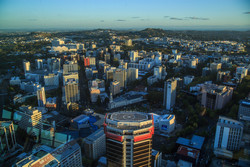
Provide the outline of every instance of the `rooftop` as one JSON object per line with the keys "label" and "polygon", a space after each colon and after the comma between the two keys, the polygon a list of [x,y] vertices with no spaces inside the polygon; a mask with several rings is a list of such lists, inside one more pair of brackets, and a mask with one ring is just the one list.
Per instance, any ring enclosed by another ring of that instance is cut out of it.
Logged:
{"label": "rooftop", "polygon": [[131,112],[133,111],[128,112],[124,111],[119,111],[121,112],[117,112],[109,114],[110,115],[109,119],[121,122],[131,122],[146,121],[148,120],[148,115],[144,113],[136,112]]}
{"label": "rooftop", "polygon": [[202,146],[204,142],[205,138],[200,136],[194,135],[193,135],[191,139],[188,139],[180,137],[177,139],[176,143],[182,145],[193,148],[201,150]]}

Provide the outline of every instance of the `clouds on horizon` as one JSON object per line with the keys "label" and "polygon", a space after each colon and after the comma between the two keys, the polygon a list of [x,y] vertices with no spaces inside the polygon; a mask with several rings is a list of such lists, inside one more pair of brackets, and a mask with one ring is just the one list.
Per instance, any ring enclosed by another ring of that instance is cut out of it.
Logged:
{"label": "clouds on horizon", "polygon": [[250,14],[250,12],[245,12],[242,14]]}
{"label": "clouds on horizon", "polygon": [[127,20],[119,19],[115,21],[123,22]]}

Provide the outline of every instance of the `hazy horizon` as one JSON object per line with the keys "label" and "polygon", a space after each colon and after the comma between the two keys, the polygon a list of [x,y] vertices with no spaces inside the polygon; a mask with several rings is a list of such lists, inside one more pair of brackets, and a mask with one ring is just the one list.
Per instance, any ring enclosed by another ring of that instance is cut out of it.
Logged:
{"label": "hazy horizon", "polygon": [[146,0],[139,0],[135,1],[129,0],[120,1],[114,0],[83,0],[76,0],[72,1],[66,0],[54,1],[44,0],[0,0],[0,30],[23,30],[27,31],[40,30],[56,30],[60,31],[65,30],[81,30],[104,29],[130,30],[131,29],[139,30],[147,28],[158,28],[170,30],[230,30],[243,31],[250,30],[250,1],[246,0],[212,0],[208,1],[192,0],[178,0],[174,1],[166,0],[158,0],[154,1]]}

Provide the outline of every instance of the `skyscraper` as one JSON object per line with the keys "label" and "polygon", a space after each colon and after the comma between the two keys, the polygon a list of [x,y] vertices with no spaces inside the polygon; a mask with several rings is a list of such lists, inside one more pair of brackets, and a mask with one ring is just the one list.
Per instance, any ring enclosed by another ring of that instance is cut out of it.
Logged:
{"label": "skyscraper", "polygon": [[126,69],[116,69],[115,71],[114,69],[113,77],[113,81],[115,81],[115,80],[120,82],[120,87],[125,88],[126,88],[127,80],[127,74]]}
{"label": "skyscraper", "polygon": [[122,111],[118,112],[106,114],[105,118],[104,127],[104,131],[106,135],[106,145],[107,165],[110,167],[122,167],[143,166],[151,166],[152,155],[152,136],[154,133],[154,125],[153,116],[149,114],[137,112],[130,112]]}
{"label": "skyscraper", "polygon": [[134,81],[138,79],[138,69],[136,68],[128,68],[127,73],[127,78],[128,82],[130,82]]}
{"label": "skyscraper", "polygon": [[166,82],[165,80],[164,87],[164,94],[163,105],[166,106],[167,111],[168,110],[171,110],[174,106],[175,104],[176,96],[177,80],[174,78],[170,79],[169,78]]}
{"label": "skyscraper", "polygon": [[41,88],[37,90],[37,94],[38,104],[39,107],[44,107],[46,103],[46,100],[45,91],[44,87],[41,87]]}
{"label": "skyscraper", "polygon": [[78,82],[72,79],[73,80],[68,80],[65,84],[63,91],[63,92],[65,96],[65,101],[66,103],[73,102],[78,102],[80,98],[80,94],[78,86]]}

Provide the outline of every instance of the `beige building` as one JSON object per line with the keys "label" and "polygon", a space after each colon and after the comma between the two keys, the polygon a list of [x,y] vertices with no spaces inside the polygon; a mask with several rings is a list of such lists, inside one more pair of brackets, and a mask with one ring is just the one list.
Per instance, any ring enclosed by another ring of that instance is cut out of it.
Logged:
{"label": "beige building", "polygon": [[209,84],[205,84],[201,86],[202,90],[202,96],[201,103],[203,107],[209,108],[214,110],[221,109],[232,99],[233,89],[232,87],[222,86],[223,85]]}
{"label": "beige building", "polygon": [[38,106],[40,107],[44,107],[46,103],[46,100],[45,91],[44,87],[41,87],[41,88],[37,90],[37,94]]}
{"label": "beige building", "polygon": [[126,88],[127,80],[127,74],[126,69],[116,69],[115,71],[114,69],[113,77],[113,81],[115,81],[115,80],[120,82],[120,86],[123,88]]}
{"label": "beige building", "polygon": [[92,87],[91,89],[90,87],[90,91],[91,101],[93,103],[97,102],[98,97],[100,94],[100,89]]}
{"label": "beige building", "polygon": [[85,153],[87,156],[87,157],[95,160],[99,158],[101,156],[105,155],[106,151],[106,141],[105,134],[103,128],[100,128],[100,129],[96,131],[89,136],[84,139],[84,143]]}
{"label": "beige building", "polygon": [[120,93],[120,82],[118,81],[114,81],[110,83],[110,93],[112,93],[112,95],[115,95]]}
{"label": "beige building", "polygon": [[30,72],[31,70],[30,66],[30,62],[28,61],[24,61],[23,63],[24,73]]}
{"label": "beige building", "polygon": [[78,72],[73,72],[75,73],[66,74],[68,75],[63,75],[63,85],[65,85],[65,84],[68,80],[73,79],[77,82],[79,82],[79,77]]}
{"label": "beige building", "polygon": [[63,91],[65,99],[63,100],[67,103],[72,102],[78,102],[80,99],[80,93],[78,85],[78,82],[74,80],[70,80],[66,82],[64,88],[63,86]]}

